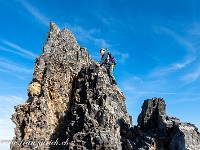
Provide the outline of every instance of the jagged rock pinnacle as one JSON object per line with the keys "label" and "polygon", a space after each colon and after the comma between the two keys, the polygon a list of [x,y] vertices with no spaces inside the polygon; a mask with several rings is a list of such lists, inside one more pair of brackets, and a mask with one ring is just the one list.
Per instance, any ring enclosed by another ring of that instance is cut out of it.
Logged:
{"label": "jagged rock pinnacle", "polygon": [[164,150],[195,150],[200,149],[200,135],[196,127],[193,125],[189,123],[185,123],[181,122],[178,118],[174,117],[170,117],[166,115],[166,105],[164,100],[160,98],[153,98],[151,99],[145,100],[142,107],[142,111],[139,116],[138,119],[138,124],[133,130],[133,128],[128,131],[127,136],[128,134],[127,139],[130,147],[135,150],[138,149],[142,149],[159,150],[163,149]]}
{"label": "jagged rock pinnacle", "polygon": [[50,31],[60,31],[60,30],[54,22],[50,21]]}
{"label": "jagged rock pinnacle", "polygon": [[[125,132],[132,126],[131,119],[126,110],[125,97],[119,88],[114,86],[110,85],[106,70],[103,68],[97,68],[94,60],[92,60],[85,47],[79,46],[72,32],[66,29],[61,31],[53,22],[50,22],[50,30],[48,34],[46,42],[43,48],[43,53],[36,60],[34,68],[33,78],[28,87],[28,99],[25,104],[19,105],[14,108],[16,112],[12,117],[13,122],[16,124],[14,141],[29,141],[40,142],[41,140],[52,141],[58,141],[60,145],[43,145],[38,148],[41,149],[122,149],[125,145]],[[19,149],[30,150],[34,148],[34,145],[22,145],[19,147],[11,145],[11,149],[14,150]],[[68,143],[62,146],[62,142]]]}
{"label": "jagged rock pinnacle", "polygon": [[154,150],[166,149],[179,150],[188,149],[195,150],[200,149],[199,145],[200,138],[199,133],[194,125],[185,123],[181,123],[179,119],[167,116],[165,108],[166,106],[164,99],[155,98],[145,101],[142,107],[142,111],[138,118],[138,125],[134,127],[132,125],[131,116],[127,113],[126,106],[126,99],[121,90],[116,86],[110,85],[106,69],[101,67],[97,68],[94,60],[92,60],[86,48],[79,45],[73,33],[66,28],[61,31],[51,20],[50,25],[50,29],[47,35],[47,39],[43,49],[43,53],[35,60],[33,77],[28,87],[28,98],[25,104],[15,106],[15,112],[12,116],[12,120],[16,125],[15,132],[15,136],[11,145],[11,150],[30,150],[34,149],[43,150],[125,150],[151,149]]}

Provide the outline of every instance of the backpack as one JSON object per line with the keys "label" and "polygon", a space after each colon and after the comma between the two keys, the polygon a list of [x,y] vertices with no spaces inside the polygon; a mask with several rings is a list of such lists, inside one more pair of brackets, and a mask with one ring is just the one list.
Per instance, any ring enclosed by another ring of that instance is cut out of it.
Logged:
{"label": "backpack", "polygon": [[109,58],[111,62],[115,65],[117,64],[115,59],[111,53],[109,52],[108,51]]}

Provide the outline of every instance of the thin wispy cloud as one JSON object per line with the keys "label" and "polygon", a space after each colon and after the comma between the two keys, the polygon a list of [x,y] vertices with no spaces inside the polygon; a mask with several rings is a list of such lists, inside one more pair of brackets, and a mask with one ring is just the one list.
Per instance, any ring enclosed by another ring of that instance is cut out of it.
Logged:
{"label": "thin wispy cloud", "polygon": [[[84,29],[80,26],[74,26],[74,27],[70,25],[68,25],[71,30],[76,34],[78,35],[76,37],[81,41],[90,40],[96,45],[100,47],[104,47],[108,48],[112,46],[111,44],[107,43],[105,39],[100,38],[96,38],[94,35],[99,32],[101,31],[94,29],[86,30]],[[123,53],[116,50],[111,50],[112,54],[116,57],[118,57],[117,62],[121,63],[122,64],[129,58],[129,54],[127,53]],[[95,53],[92,55],[94,59],[95,58],[101,57],[96,53]]]}
{"label": "thin wispy cloud", "polygon": [[10,72],[8,70],[0,68],[0,72],[6,73]]}
{"label": "thin wispy cloud", "polygon": [[49,20],[51,20],[47,18],[49,17],[47,17],[37,9],[29,3],[28,2],[24,0],[20,0],[19,2],[23,5],[25,9],[41,23],[45,25],[45,26],[49,26]]}
{"label": "thin wispy cloud", "polygon": [[164,33],[168,35],[169,35],[177,42],[185,48],[188,52],[185,57],[181,60],[176,62],[172,62],[172,63],[166,66],[155,68],[155,69],[151,71],[150,76],[164,76],[168,75],[173,72],[176,71],[183,69],[191,65],[196,59],[195,52],[196,54],[197,49],[194,43],[186,39],[181,36],[180,36],[173,31],[165,27],[155,27],[157,33],[158,32]]}
{"label": "thin wispy cloud", "polygon": [[0,50],[3,51],[4,51],[15,54],[27,59],[32,59],[32,60],[36,58],[31,56],[30,56],[24,53],[19,52],[6,48],[2,46],[0,46]]}
{"label": "thin wispy cloud", "polygon": [[21,56],[28,59],[35,59],[38,55],[35,54],[29,50],[27,50],[23,48],[16,44],[6,40],[0,39],[0,43],[1,42],[5,45],[11,48],[15,49],[15,51],[13,50],[11,50],[7,48],[0,46],[0,49],[4,51],[10,52]]}
{"label": "thin wispy cloud", "polygon": [[[11,130],[14,129],[15,125],[14,124],[11,120],[10,118],[11,118],[12,113],[7,114],[9,115],[5,115],[0,118],[0,131],[2,131],[6,129],[10,129],[9,133],[12,134],[13,134],[14,137],[14,132]],[[12,138],[11,136],[10,138]],[[2,132],[1,133],[2,135]]]}
{"label": "thin wispy cloud", "polygon": [[[109,28],[109,32],[118,32],[120,28],[121,29],[124,31],[125,29],[129,31],[130,33],[134,32],[135,28],[136,19],[131,17],[131,15],[127,15],[122,17],[124,18],[119,17],[116,19],[110,12],[106,13],[101,13],[97,12],[98,13],[95,13],[97,19],[98,17],[99,23],[100,21],[102,25],[107,27]],[[126,20],[126,23],[125,23],[122,21],[123,19]],[[144,16],[140,16],[140,18],[142,17]],[[148,23],[146,22],[145,22],[146,24]],[[132,24],[131,26],[129,25]]]}
{"label": "thin wispy cloud", "polygon": [[159,27],[155,28],[155,29],[161,32],[163,32],[171,36],[172,37],[183,46],[186,47],[184,48],[190,52],[196,52],[196,49],[194,45],[188,40],[179,35],[173,31],[165,27]]}
{"label": "thin wispy cloud", "polygon": [[[143,83],[143,79],[142,79],[139,77],[130,75],[130,74],[125,73],[126,78],[122,78],[119,82],[120,86],[123,90],[127,92],[131,92],[132,94],[132,92],[137,90],[139,86],[140,85],[144,84]],[[136,86],[137,84],[138,86]]]}
{"label": "thin wispy cloud", "polygon": [[111,14],[107,13],[103,14],[99,13],[95,13],[96,16],[102,24],[105,24],[112,27],[118,25],[121,26],[121,24],[119,25],[119,20],[116,25],[116,21],[117,21]]}
{"label": "thin wispy cloud", "polygon": [[[120,81],[120,86],[125,94],[127,101],[128,104],[132,104],[145,99],[154,97],[169,98],[171,99],[173,96],[173,103],[179,103],[189,101],[196,101],[200,96],[200,94],[199,93],[187,92],[174,92],[173,87],[173,85],[170,87],[166,85],[167,81],[147,79],[142,79],[138,77],[133,76],[132,78],[130,77],[128,77]],[[185,99],[181,99],[184,95]],[[191,97],[192,99],[192,100],[190,99]],[[169,99],[164,99],[167,100]]]}
{"label": "thin wispy cloud", "polygon": [[[117,56],[117,62],[123,64],[129,58],[129,54],[128,53],[124,53],[120,52],[117,50],[112,49],[110,50],[109,48],[114,46],[112,44],[107,42],[105,39],[101,38],[94,37],[101,32],[100,30],[96,29],[91,29],[87,30],[80,26],[73,26],[67,23],[65,23],[65,27],[66,25],[75,35],[79,41],[90,42],[97,46],[101,48],[102,47],[108,48],[112,54],[113,54],[116,59]],[[94,52],[92,55],[92,56],[94,59],[98,59],[100,57],[99,53]]]}
{"label": "thin wispy cloud", "polygon": [[129,58],[129,54],[127,53],[123,53],[116,50],[113,50],[112,53],[114,56],[118,56],[120,58],[116,61],[119,62],[122,64],[124,64],[127,59]]}
{"label": "thin wispy cloud", "polygon": [[126,97],[127,97],[127,103],[132,103],[143,100],[147,98],[158,97],[167,98],[178,97],[177,99],[179,99],[179,97],[192,97],[190,96],[196,97],[200,97],[200,94],[191,92],[189,91],[185,92],[180,90],[179,92],[175,91],[174,88],[178,88],[178,86],[176,86],[176,82],[174,80],[174,85],[171,85],[169,81],[167,78],[162,79],[156,78],[154,78],[154,79],[150,77],[141,79],[143,78],[141,78],[133,75],[126,75],[126,78],[121,79],[119,82],[120,87],[121,87],[124,92]]}
{"label": "thin wispy cloud", "polygon": [[192,102],[199,101],[200,97],[196,97],[200,95],[194,95],[192,96],[196,96],[191,98],[191,95],[188,94],[188,98],[182,98],[172,101],[170,101],[171,104],[175,104],[187,102]]}
{"label": "thin wispy cloud", "polygon": [[186,82],[186,83],[190,83],[195,81],[199,79],[200,77],[200,66],[196,68],[195,69],[194,71],[187,74],[182,77],[182,80]]}
{"label": "thin wispy cloud", "polygon": [[5,117],[3,116],[12,115],[10,114],[14,113],[14,106],[19,105],[17,104],[22,104],[24,103],[26,99],[25,98],[21,96],[12,95],[8,95],[6,96],[0,96],[0,104],[1,112],[0,117]]}
{"label": "thin wispy cloud", "polygon": [[87,37],[94,41],[95,44],[98,45],[99,45],[103,47],[110,47],[110,44],[107,43],[106,40],[105,40],[101,38],[97,38],[90,36]]}
{"label": "thin wispy cloud", "polygon": [[24,96],[14,95],[9,95],[5,96],[4,94],[4,96],[0,95],[0,107],[1,111],[0,118],[0,130],[9,129],[10,129],[9,133],[7,134],[11,133],[10,134],[12,133],[13,135],[13,131],[11,129],[15,126],[13,122],[12,122],[10,118],[11,118],[11,115],[15,112],[14,107],[15,106],[21,104],[23,104],[25,102],[26,98]]}
{"label": "thin wispy cloud", "polygon": [[98,31],[100,30],[94,29],[87,30],[80,26],[73,26],[67,23],[65,23],[65,26],[69,26],[68,27],[76,36],[78,40],[83,41],[91,41],[96,45],[102,47],[108,47],[112,46],[108,43],[107,43],[105,39],[101,38],[99,38],[95,37],[95,33],[96,34],[101,31]]}
{"label": "thin wispy cloud", "polygon": [[133,93],[146,94],[155,94],[168,95],[182,95],[186,96],[184,95],[191,96],[191,95],[194,96],[200,96],[200,94],[196,93],[185,93],[171,92],[166,92],[152,91],[136,91]]}
{"label": "thin wispy cloud", "polygon": [[160,67],[156,68],[150,72],[152,73],[149,74],[149,76],[154,77],[163,76],[161,77],[165,76],[169,75],[169,74],[174,72],[177,71],[178,71],[187,67],[193,62],[196,60],[196,57],[187,57],[181,62],[175,62],[167,66]]}
{"label": "thin wispy cloud", "polygon": [[26,89],[28,87],[22,87],[18,86],[20,87],[10,86],[8,87],[0,87],[0,89],[4,89],[2,90],[8,89],[6,90],[15,89]]}
{"label": "thin wispy cloud", "polygon": [[1,58],[0,56],[0,69],[6,70],[8,72],[16,72],[20,73],[31,74],[33,72],[32,69],[28,69],[23,67],[23,66],[18,65],[12,62],[11,61],[4,58]]}
{"label": "thin wispy cloud", "polygon": [[[11,106],[23,103],[25,100],[25,98],[21,96],[11,95],[7,95],[9,96],[0,96],[0,103],[1,105],[5,105],[9,107],[10,106]],[[4,104],[4,103],[8,103],[9,105]]]}
{"label": "thin wispy cloud", "polygon": [[178,70],[186,67],[194,61],[196,60],[196,57],[189,57],[185,58],[186,59],[182,62],[179,62],[172,64],[170,68],[168,69],[173,70]]}

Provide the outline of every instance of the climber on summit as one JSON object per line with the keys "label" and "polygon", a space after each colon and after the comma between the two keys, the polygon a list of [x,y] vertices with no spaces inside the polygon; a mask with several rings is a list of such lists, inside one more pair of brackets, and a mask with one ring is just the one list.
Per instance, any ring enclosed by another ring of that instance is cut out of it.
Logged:
{"label": "climber on summit", "polygon": [[99,67],[103,65],[105,66],[110,80],[111,85],[117,85],[117,83],[113,74],[114,68],[114,67],[116,64],[116,62],[114,58],[110,52],[106,52],[107,48],[101,48],[100,50],[101,56],[102,54],[101,61],[95,65],[97,65]]}

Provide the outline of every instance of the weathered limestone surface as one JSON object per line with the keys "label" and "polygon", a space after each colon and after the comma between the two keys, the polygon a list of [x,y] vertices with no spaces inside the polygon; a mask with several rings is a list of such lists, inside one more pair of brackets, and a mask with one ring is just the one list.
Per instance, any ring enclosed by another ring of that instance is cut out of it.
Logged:
{"label": "weathered limestone surface", "polygon": [[200,134],[197,129],[193,124],[180,122],[180,120],[179,119],[174,117],[170,117],[166,115],[166,105],[164,100],[160,98],[152,98],[154,99],[149,99],[144,101],[142,108],[142,112],[140,114],[138,118],[138,125],[133,128],[130,129],[127,134],[127,140],[129,145],[129,149],[135,149],[133,150],[139,149],[162,150],[199,150],[200,148]]}
{"label": "weathered limestone surface", "polygon": [[[125,97],[118,87],[110,85],[106,70],[103,68],[96,68],[95,63],[90,57],[90,56],[85,48],[78,45],[74,36],[69,30],[65,29],[62,31],[51,21],[46,43],[43,48],[43,53],[36,60],[34,70],[33,78],[28,87],[28,93],[29,97],[25,104],[14,107],[16,111],[11,118],[16,125],[15,131],[16,137],[12,140],[19,143],[23,141],[22,145],[11,145],[11,149],[14,150],[19,149],[30,150],[36,147],[36,145],[25,143],[27,141],[33,141],[37,143],[41,141],[52,141],[57,142],[61,145],[56,144],[58,143],[42,145],[37,149],[122,149],[126,141],[125,136],[126,131],[131,127],[131,119],[126,110]],[[63,146],[62,141],[66,141]]]}
{"label": "weathered limestone surface", "polygon": [[53,22],[50,22],[50,30],[47,36],[47,40],[43,48],[43,52],[36,60],[34,68],[33,78],[28,87],[28,98],[25,104],[19,105],[15,107],[15,112],[11,118],[16,125],[15,132],[15,136],[11,145],[11,150],[30,150],[34,149],[41,150],[116,150],[163,150],[186,150],[196,150],[200,149],[200,135],[195,126],[188,123],[181,123],[178,118],[166,116],[166,105],[163,99],[156,98],[145,100],[142,107],[142,111],[138,118],[138,125],[133,128],[131,118],[127,112],[125,97],[120,89],[116,86],[111,86],[105,68],[97,68],[94,60],[92,60],[85,47],[79,46],[72,32],[66,29],[61,31]]}

